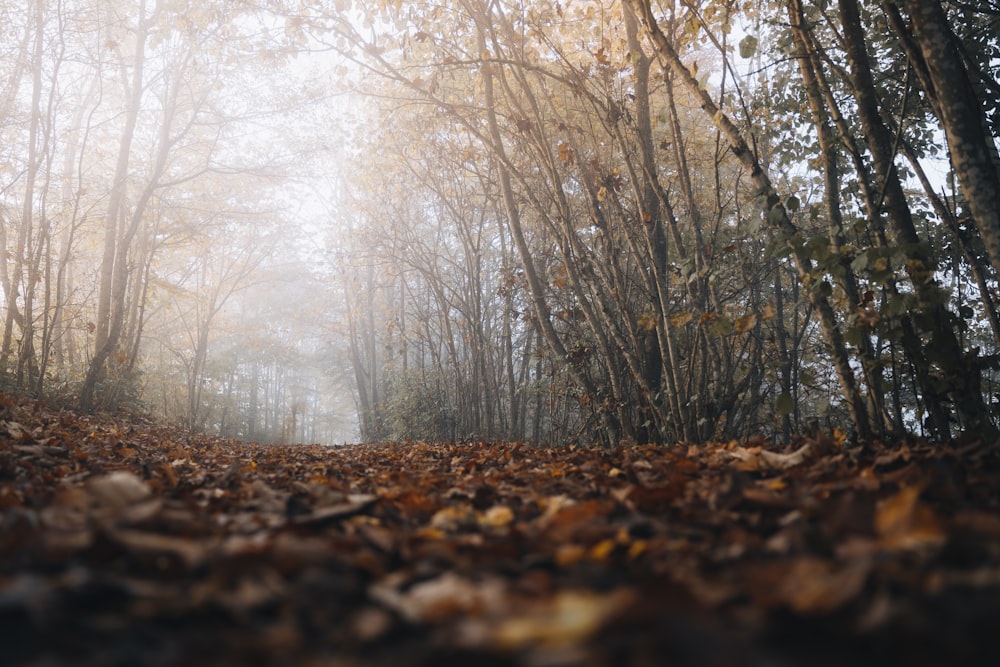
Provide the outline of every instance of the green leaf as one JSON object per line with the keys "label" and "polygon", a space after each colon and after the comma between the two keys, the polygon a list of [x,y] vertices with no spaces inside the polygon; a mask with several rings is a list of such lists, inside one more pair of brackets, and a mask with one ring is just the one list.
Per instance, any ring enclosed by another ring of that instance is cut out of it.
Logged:
{"label": "green leaf", "polygon": [[780,417],[791,413],[794,408],[794,401],[790,393],[786,392],[782,392],[775,401],[775,410]]}
{"label": "green leaf", "polygon": [[813,236],[806,242],[809,249],[811,258],[816,261],[822,263],[829,259],[831,254],[829,240],[823,236]]}
{"label": "green leaf", "polygon": [[833,286],[826,280],[816,282],[814,288],[814,293],[824,298],[830,298],[833,293]]}
{"label": "green leaf", "polygon": [[739,43],[740,56],[745,59],[748,59],[754,56],[758,47],[758,39],[751,35],[746,35]]}
{"label": "green leaf", "polygon": [[786,210],[792,213],[797,212],[800,207],[800,200],[796,196],[792,195],[787,198],[785,204]]}
{"label": "green leaf", "polygon": [[865,325],[856,325],[845,327],[844,334],[844,339],[849,345],[859,346],[867,332]]}
{"label": "green leaf", "polygon": [[851,261],[851,266],[853,270],[859,272],[864,271],[868,267],[869,259],[869,252],[861,252]]}
{"label": "green leaf", "polygon": [[779,226],[787,216],[787,212],[785,210],[780,204],[777,204],[771,208],[768,213],[768,223],[773,226]]}
{"label": "green leaf", "polygon": [[719,315],[710,321],[707,328],[714,335],[718,337],[723,337],[733,333],[733,323],[731,319],[724,315]]}

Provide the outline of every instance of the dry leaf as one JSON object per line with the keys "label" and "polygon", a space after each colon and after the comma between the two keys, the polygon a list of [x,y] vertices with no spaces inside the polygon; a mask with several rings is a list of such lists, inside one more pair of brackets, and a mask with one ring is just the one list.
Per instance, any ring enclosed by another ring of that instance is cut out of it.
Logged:
{"label": "dry leaf", "polygon": [[371,597],[396,611],[412,623],[431,623],[466,614],[481,614],[498,609],[504,603],[505,587],[501,580],[492,578],[476,583],[451,572],[447,572],[436,578],[415,584],[405,591],[399,591],[390,581],[370,588]]}
{"label": "dry leaf", "polygon": [[433,515],[429,524],[431,528],[445,532],[457,532],[473,528],[477,525],[477,518],[473,508],[466,506],[450,506],[441,509]]}
{"label": "dry leaf", "polygon": [[876,509],[875,524],[882,546],[889,549],[913,549],[925,547],[937,547],[944,543],[946,536],[942,523],[929,505],[920,502],[921,488],[914,486],[904,488],[893,496],[879,503]]}
{"label": "dry leaf", "polygon": [[481,526],[495,528],[503,528],[508,526],[513,522],[515,517],[514,513],[509,507],[498,505],[490,508],[479,517],[479,523]]}
{"label": "dry leaf", "polygon": [[320,526],[347,518],[368,511],[377,501],[377,496],[365,494],[349,495],[346,502],[327,507],[318,508],[308,514],[295,517],[294,524]]}
{"label": "dry leaf", "polygon": [[765,607],[787,607],[801,614],[826,614],[838,609],[854,599],[861,593],[870,571],[870,562],[862,560],[846,564],[839,564],[819,557],[805,556],[791,561],[781,560],[748,569],[750,587],[756,600]]}
{"label": "dry leaf", "polygon": [[634,599],[634,593],[624,588],[605,595],[582,591],[562,591],[552,598],[536,605],[527,612],[503,620],[494,631],[494,641],[503,649],[514,650],[532,646],[560,647],[581,643],[596,632],[602,625],[625,609]]}

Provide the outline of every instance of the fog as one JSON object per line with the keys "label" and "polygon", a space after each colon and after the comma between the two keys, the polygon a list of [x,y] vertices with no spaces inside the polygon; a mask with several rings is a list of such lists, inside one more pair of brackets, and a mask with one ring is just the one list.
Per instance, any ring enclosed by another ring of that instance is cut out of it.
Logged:
{"label": "fog", "polygon": [[132,409],[197,430],[262,442],[350,442],[358,439],[353,391],[343,367],[340,299],[331,278],[329,249],[338,247],[340,231],[331,217],[331,183],[344,159],[345,135],[338,127],[337,90],[327,85],[332,67],[302,51],[284,16],[268,7],[219,7],[213,2],[114,2],[0,3],[4,32],[0,125],[4,146],[0,190],[4,253],[1,263],[5,326],[2,356],[4,385],[67,405],[93,409]]}
{"label": "fog", "polygon": [[[993,421],[994,367],[985,363],[1000,336],[993,296],[997,260],[989,257],[969,189],[939,171],[947,140],[936,101],[920,102],[889,24],[852,39],[869,40],[874,60],[848,78],[819,56],[846,48],[828,23],[797,26],[719,3],[687,3],[667,22],[634,2],[406,3],[323,0],[215,3],[204,0],[73,0],[61,3],[0,1],[0,287],[2,388],[85,411],[127,410],[219,436],[276,444],[409,440],[526,440],[546,442],[698,441],[760,435],[781,438],[818,426],[860,433],[948,433]],[[988,64],[995,46],[973,8],[954,23],[973,58]],[[898,129],[843,121],[866,109],[867,87],[884,92],[869,117],[904,115]],[[813,44],[805,60],[785,57],[791,41]],[[995,135],[989,101],[983,99],[981,124]],[[905,163],[905,189],[886,164]],[[979,91],[998,90],[981,66]],[[894,145],[898,156],[869,150]]]}

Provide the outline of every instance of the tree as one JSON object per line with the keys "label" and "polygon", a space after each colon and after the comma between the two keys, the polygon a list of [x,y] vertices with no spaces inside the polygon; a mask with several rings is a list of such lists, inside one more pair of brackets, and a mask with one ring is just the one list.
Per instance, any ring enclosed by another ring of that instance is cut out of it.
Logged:
{"label": "tree", "polygon": [[[922,74],[921,82],[947,138],[953,167],[975,225],[984,242],[995,272],[1000,273],[1000,159],[986,114],[988,99],[984,97],[986,83],[991,83],[995,92],[996,80],[988,80],[987,70],[982,70],[964,49],[939,1],[922,2],[908,0],[902,3],[909,15],[913,39],[919,48],[919,53],[910,50],[908,54],[914,57]],[[885,2],[886,12],[893,12],[898,3]],[[900,38],[905,42],[909,34],[903,31]]]}

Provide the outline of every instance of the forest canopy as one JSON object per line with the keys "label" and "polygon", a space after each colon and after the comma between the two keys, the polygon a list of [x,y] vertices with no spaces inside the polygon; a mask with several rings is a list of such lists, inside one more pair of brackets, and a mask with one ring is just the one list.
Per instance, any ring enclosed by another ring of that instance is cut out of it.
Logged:
{"label": "forest canopy", "polygon": [[209,433],[263,442],[499,439],[614,444],[773,438],[822,429],[841,438],[995,436],[998,424],[998,272],[1000,268],[1000,38],[1000,4],[909,0],[689,0],[361,2],[342,0],[66,0],[0,1],[0,290],[2,387],[87,410],[129,408]]}

